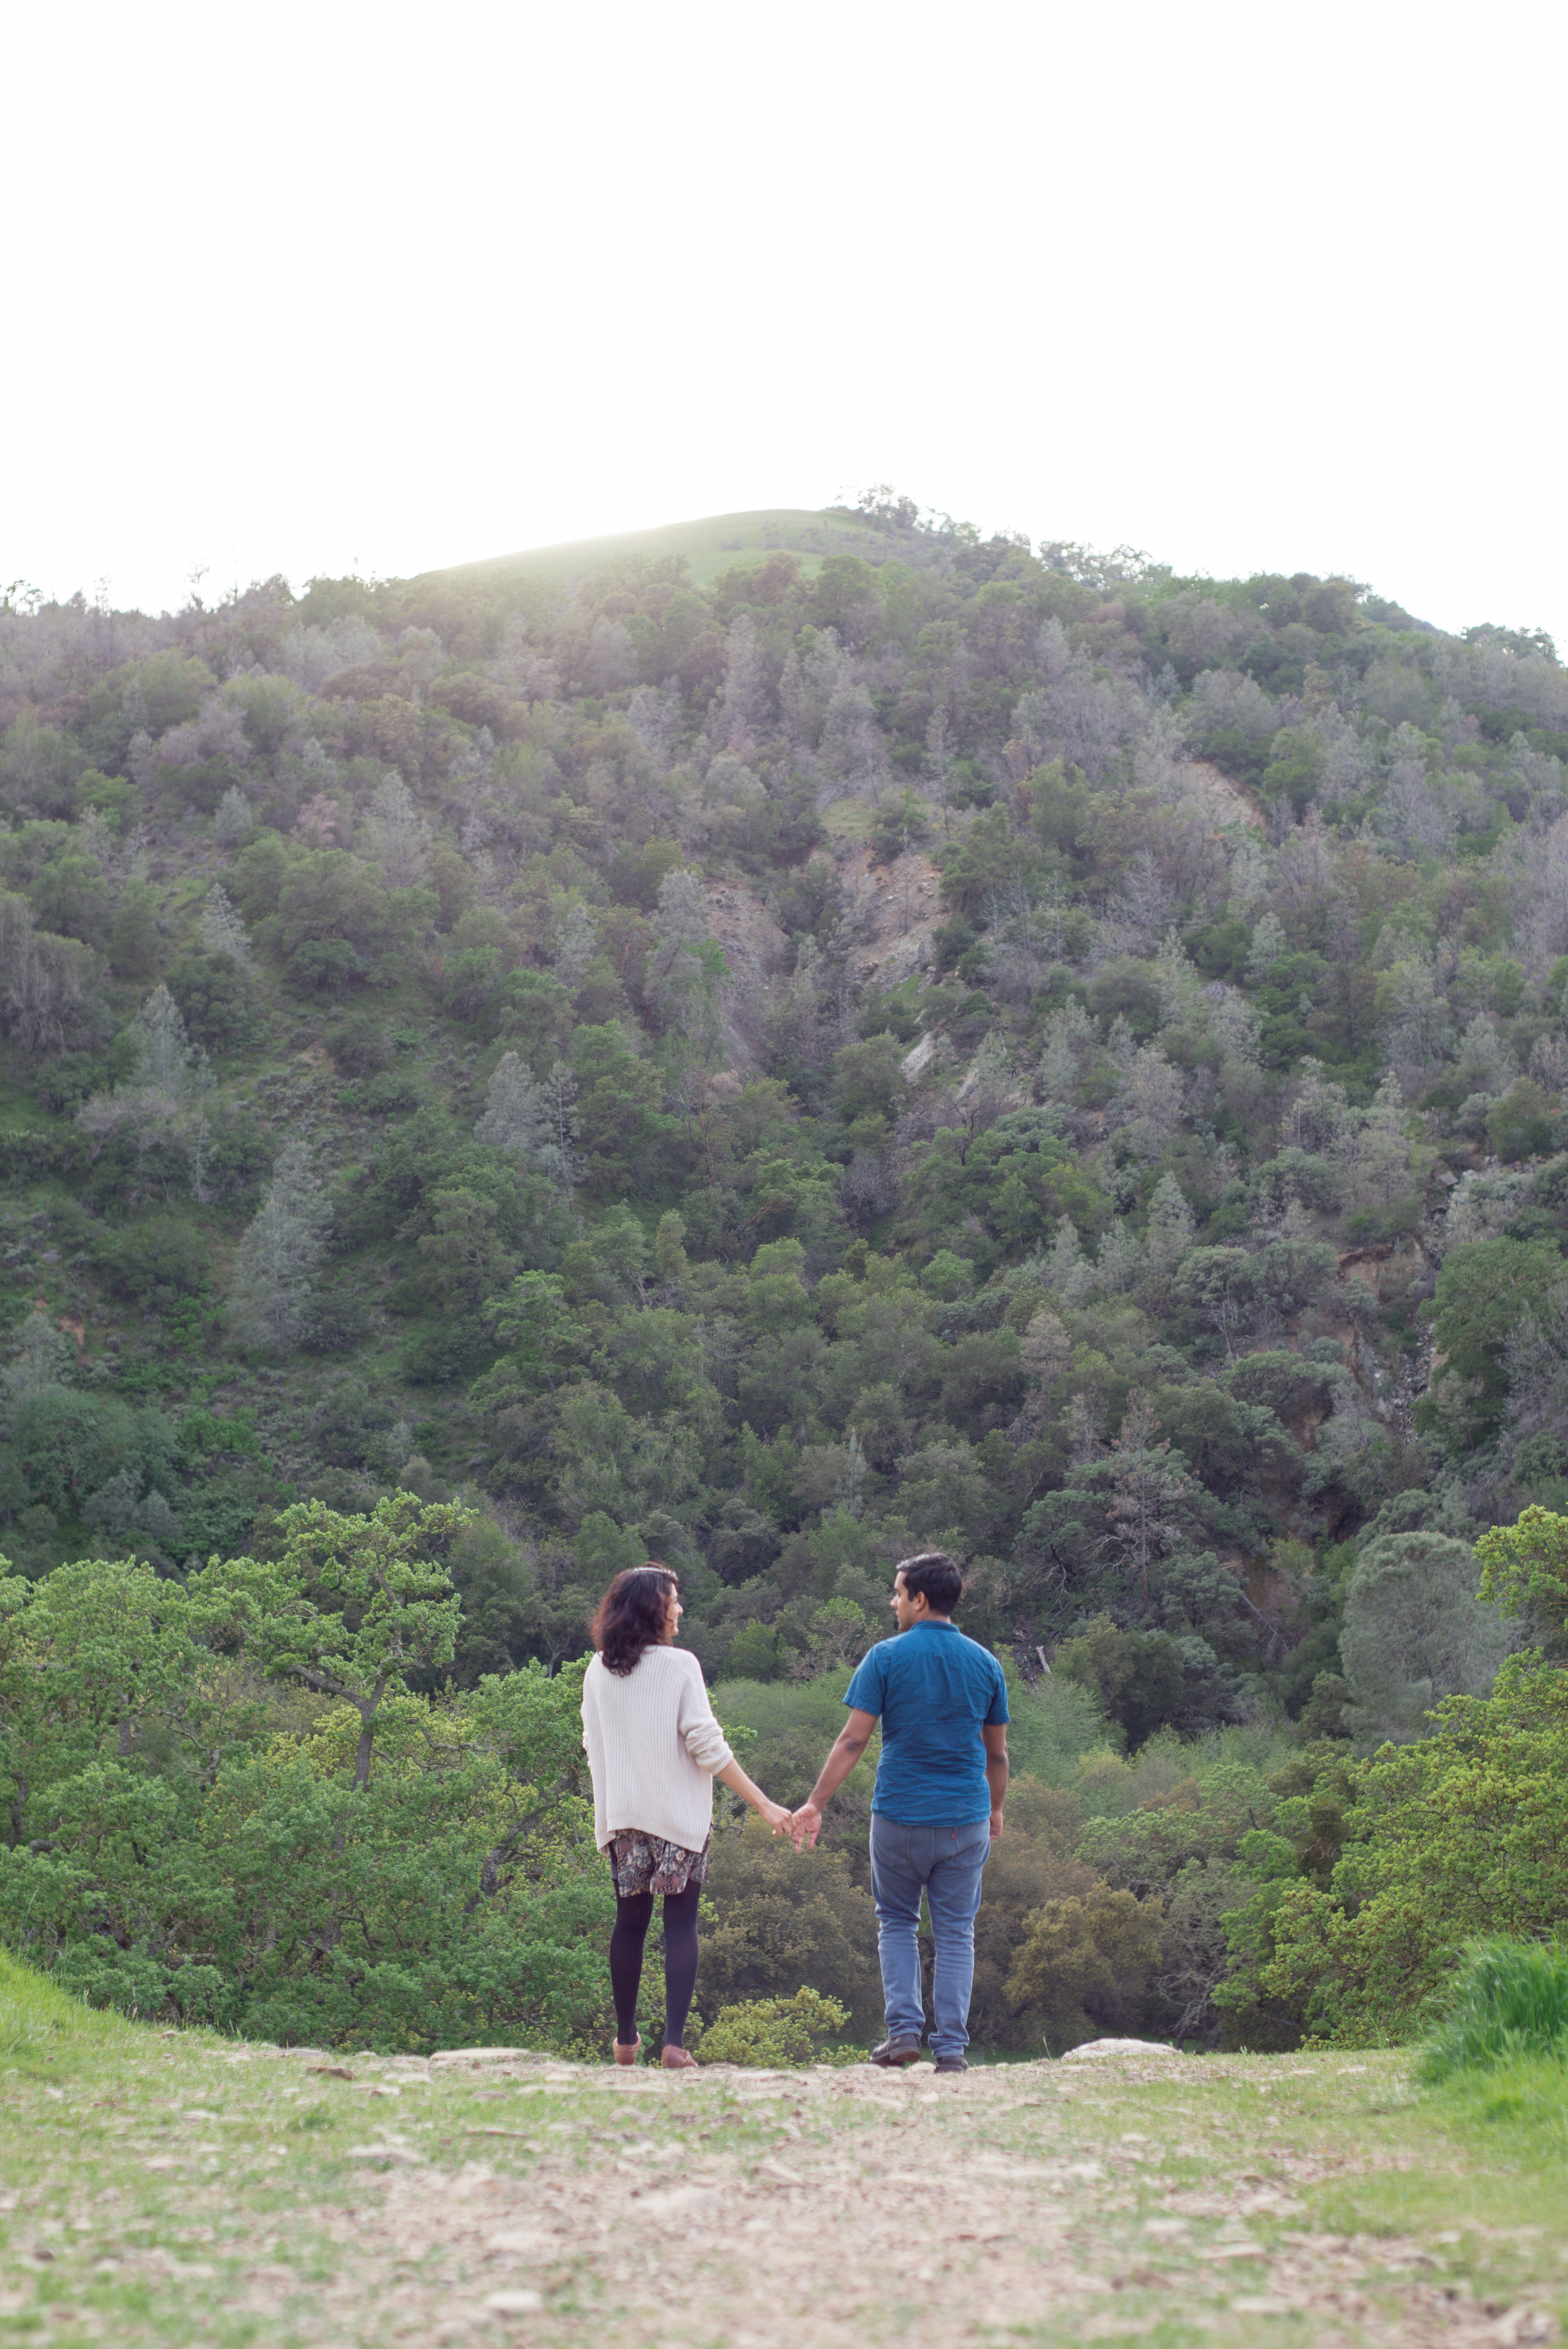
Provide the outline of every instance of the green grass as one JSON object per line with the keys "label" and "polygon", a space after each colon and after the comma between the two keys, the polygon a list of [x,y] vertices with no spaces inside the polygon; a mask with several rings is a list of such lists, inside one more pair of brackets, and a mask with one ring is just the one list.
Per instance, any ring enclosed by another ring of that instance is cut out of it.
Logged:
{"label": "green grass", "polygon": [[1568,1951],[1521,1940],[1498,1938],[1473,1945],[1459,1979],[1450,2013],[1423,2049],[1420,2069],[1424,2079],[1437,2084],[1463,2074],[1492,2072],[1501,2065],[1555,2066],[1560,2078],[1568,2080]]}
{"label": "green grass", "polygon": [[830,803],[823,817],[824,826],[835,839],[864,843],[870,836],[874,812],[868,802],[858,798],[845,798]]}
{"label": "green grass", "polygon": [[861,542],[869,552],[886,544],[876,527],[855,517],[829,512],[779,507],[702,518],[652,529],[517,553],[427,574],[427,578],[476,583],[487,579],[531,578],[563,586],[627,555],[657,559],[685,555],[694,585],[706,585],[730,567],[760,561],[777,545],[802,551],[802,569],[811,576],[820,568],[820,552],[809,549],[806,543],[830,533],[836,551],[851,552]]}
{"label": "green grass", "polygon": [[134,2053],[139,2036],[132,2025],[118,2013],[90,2010],[43,1976],[0,1950],[0,2064],[28,2077],[47,2078],[53,2070],[89,2051],[111,2058]]}

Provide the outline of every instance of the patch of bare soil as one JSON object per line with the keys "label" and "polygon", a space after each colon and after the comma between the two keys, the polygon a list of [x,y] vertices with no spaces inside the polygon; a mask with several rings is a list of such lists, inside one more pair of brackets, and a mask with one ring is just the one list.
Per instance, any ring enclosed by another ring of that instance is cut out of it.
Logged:
{"label": "patch of bare soil", "polygon": [[940,872],[930,857],[913,850],[885,864],[873,864],[870,848],[859,844],[839,854],[839,874],[848,897],[858,946],[854,967],[861,979],[890,988],[930,964],[934,933],[944,914],[939,896]]}
{"label": "patch of bare soil", "polygon": [[[890,987],[931,965],[934,928],[942,918],[939,871],[930,858],[913,851],[884,865],[874,864],[867,846],[830,843],[846,894],[853,967],[861,981]],[[757,1065],[769,1009],[778,997],[789,955],[789,941],[759,895],[738,880],[711,884],[707,903],[711,931],[723,947],[733,980],[725,1003],[725,1050],[736,1071],[744,1072]]]}
{"label": "patch of bare soil", "polygon": [[1254,792],[1206,761],[1183,761],[1182,773],[1183,784],[1208,809],[1214,822],[1223,825],[1242,822],[1260,831],[1265,829],[1265,816]]}

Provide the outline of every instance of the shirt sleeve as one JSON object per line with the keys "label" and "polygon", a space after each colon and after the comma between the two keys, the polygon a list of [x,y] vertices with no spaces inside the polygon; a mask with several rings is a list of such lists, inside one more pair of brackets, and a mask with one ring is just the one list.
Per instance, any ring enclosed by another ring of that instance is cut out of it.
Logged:
{"label": "shirt sleeve", "polygon": [[880,1647],[889,1643],[878,1642],[857,1667],[842,1700],[846,1708],[862,1711],[879,1719],[882,1714],[885,1692],[883,1671],[879,1657]]}
{"label": "shirt sleeve", "polygon": [[698,1668],[682,1677],[677,1728],[691,1759],[699,1770],[713,1777],[735,1758],[714,1713]]}
{"label": "shirt sleeve", "polygon": [[985,1718],[985,1726],[1006,1724],[1010,1719],[1005,1675],[996,1664],[991,1702]]}

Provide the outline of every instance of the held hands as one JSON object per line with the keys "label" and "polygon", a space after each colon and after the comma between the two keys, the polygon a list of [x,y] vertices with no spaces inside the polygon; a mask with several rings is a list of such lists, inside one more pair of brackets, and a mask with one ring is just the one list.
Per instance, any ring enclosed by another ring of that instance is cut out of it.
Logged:
{"label": "held hands", "polygon": [[757,1806],[761,1816],[776,1835],[786,1834],[793,1840],[798,1849],[813,1847],[820,1823],[820,1814],[807,1804],[794,1813],[783,1806],[764,1798]]}

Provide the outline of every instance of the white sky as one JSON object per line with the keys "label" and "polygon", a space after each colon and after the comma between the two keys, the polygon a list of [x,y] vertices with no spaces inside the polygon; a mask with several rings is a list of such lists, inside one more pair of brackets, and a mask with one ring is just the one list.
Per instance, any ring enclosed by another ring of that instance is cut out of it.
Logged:
{"label": "white sky", "polygon": [[276,0],[266,10],[134,0],[47,6],[6,10],[7,209],[0,577],[161,607],[205,564],[207,593],[276,571],[398,573],[732,509],[822,502],[878,480],[980,525],[1141,547],[1184,570],[1346,569],[1440,625],[1547,626],[1568,652],[1562,411],[1561,102],[1567,11],[1540,0],[1493,12],[1443,0],[1323,0],[1308,10],[1242,0],[800,0],[786,10],[686,0],[670,6]]}

